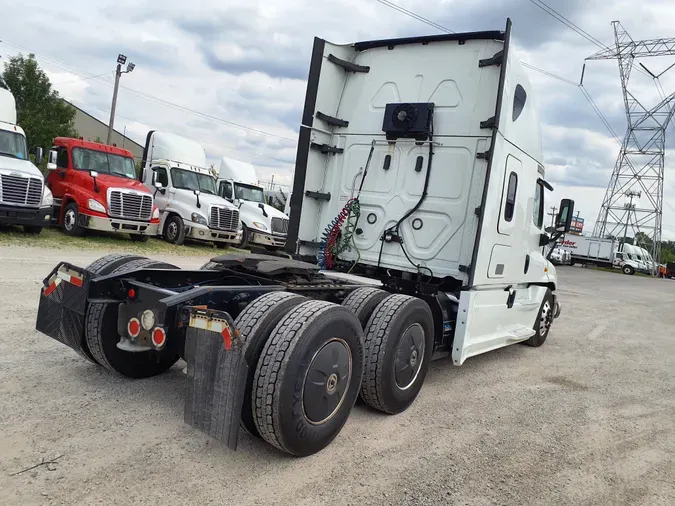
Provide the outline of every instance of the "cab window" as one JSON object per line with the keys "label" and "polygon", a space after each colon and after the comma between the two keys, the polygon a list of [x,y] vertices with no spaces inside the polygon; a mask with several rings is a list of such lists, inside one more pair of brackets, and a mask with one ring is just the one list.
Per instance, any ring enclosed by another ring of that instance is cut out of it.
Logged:
{"label": "cab window", "polygon": [[533,209],[533,222],[537,228],[541,228],[543,224],[544,218],[544,188],[542,183],[538,182],[537,181],[535,189],[535,195]]}
{"label": "cab window", "polygon": [[224,181],[220,183],[220,192],[221,196],[227,199],[231,200],[232,198],[232,187],[229,182],[225,181]]}
{"label": "cab window", "polygon": [[155,171],[156,176],[155,177],[155,181],[160,183],[162,184],[164,188],[168,187],[169,182],[168,181],[168,174],[166,168],[157,166],[152,169]]}

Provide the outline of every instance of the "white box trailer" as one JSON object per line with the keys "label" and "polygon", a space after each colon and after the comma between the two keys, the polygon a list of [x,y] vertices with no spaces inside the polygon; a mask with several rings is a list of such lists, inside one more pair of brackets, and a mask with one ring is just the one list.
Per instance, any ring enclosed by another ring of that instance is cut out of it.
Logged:
{"label": "white box trailer", "polygon": [[186,422],[235,448],[240,426],[285,452],[302,457],[322,450],[340,433],[359,395],[369,407],[393,415],[407,410],[420,392],[432,359],[450,356],[458,367],[469,357],[515,343],[542,346],[559,311],[556,270],[542,252],[571,228],[573,202],[563,198],[552,238],[544,231],[545,190],[552,188],[545,180],[537,106],[527,76],[510,46],[510,20],[505,31],[447,34],[337,45],[315,38],[297,154],[286,256],[234,253],[213,258],[200,270],[184,271],[153,260],[111,256],[82,269],[61,262],[45,280],[36,327],[104,367],[129,377],[147,377],[166,371],[181,355],[187,362]]}
{"label": "white box trailer", "polygon": [[572,265],[577,264],[585,264],[612,267],[613,265],[617,244],[615,240],[592,237],[568,235],[564,238],[566,239],[561,243],[561,247],[570,253],[572,257]]}

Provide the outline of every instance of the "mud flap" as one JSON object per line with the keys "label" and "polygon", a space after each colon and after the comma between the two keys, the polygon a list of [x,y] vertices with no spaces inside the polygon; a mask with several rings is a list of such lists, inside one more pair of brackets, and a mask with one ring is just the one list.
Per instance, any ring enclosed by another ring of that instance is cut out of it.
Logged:
{"label": "mud flap", "polygon": [[54,268],[44,282],[40,297],[36,325],[36,330],[70,347],[83,357],[91,359],[88,349],[84,346],[84,324],[90,275],[85,269],[79,268],[63,262]]}
{"label": "mud flap", "polygon": [[236,450],[238,441],[241,413],[248,370],[248,366],[244,358],[243,343],[230,315],[226,312],[194,308],[190,308],[189,326],[186,333],[187,391],[184,415],[185,422],[228,446],[231,450]]}

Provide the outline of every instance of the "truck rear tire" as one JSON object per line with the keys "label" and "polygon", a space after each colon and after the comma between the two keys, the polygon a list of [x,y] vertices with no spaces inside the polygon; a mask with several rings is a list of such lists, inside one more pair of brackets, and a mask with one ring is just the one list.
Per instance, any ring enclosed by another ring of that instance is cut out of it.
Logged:
{"label": "truck rear tire", "polygon": [[622,272],[627,275],[632,275],[636,272],[635,271],[633,267],[629,265],[626,265],[622,267]]}
{"label": "truck rear tire", "polygon": [[[95,275],[95,277],[106,275],[125,264],[135,260],[143,259],[146,257],[130,254],[119,254],[109,254],[98,259],[85,268],[86,270]],[[95,365],[100,366],[100,363],[95,359],[90,350],[86,338],[83,337],[80,343],[80,348],[88,360]]]}
{"label": "truck rear tire", "polygon": [[179,245],[183,244],[185,237],[185,229],[183,221],[181,217],[177,215],[171,215],[166,221],[163,234],[165,240],[172,244]]}
{"label": "truck rear tire", "polygon": [[434,325],[432,312],[427,303],[421,299],[410,296],[397,294],[390,295],[381,302],[374,311],[365,330],[365,362],[364,373],[361,389],[361,397],[371,407],[390,414],[397,414],[406,410],[416,398],[427,374],[433,350],[434,336]]}
{"label": "truck rear tire", "polygon": [[342,305],[353,312],[361,324],[363,329],[365,329],[372,314],[377,306],[386,298],[391,294],[383,289],[367,287],[368,288],[359,288],[353,291],[342,301]]}
{"label": "truck rear tire", "polygon": [[116,269],[120,268],[123,265],[135,260],[146,259],[148,258],[139,255],[114,253],[112,254],[106,255],[98,259],[85,268],[88,271],[99,276],[103,276],[111,273]]}
{"label": "truck rear tire", "polygon": [[71,202],[65,207],[63,218],[63,229],[66,234],[75,237],[80,237],[84,235],[87,230],[78,224],[79,218],[79,213],[77,204],[75,202]]}
{"label": "truck rear tire", "polygon": [[256,369],[255,378],[255,424],[262,438],[272,445],[295,456],[307,456],[321,451],[336,437],[344,425],[357,398],[363,370],[363,332],[357,318],[347,308],[325,301],[311,300],[300,304],[290,311],[274,329],[265,345]]}
{"label": "truck rear tire", "polygon": [[254,409],[252,398],[254,394],[254,378],[259,359],[268,338],[281,319],[293,308],[308,299],[303,296],[287,292],[272,292],[263,295],[256,299],[241,312],[235,321],[235,328],[240,331],[244,343],[244,350],[245,358],[249,368],[241,416],[241,427],[256,437],[260,437],[254,419]]}
{"label": "truck rear tire", "polygon": [[[119,337],[117,329],[118,306],[113,303],[92,303],[88,308],[85,321],[85,338],[89,349],[96,362],[107,369],[121,376],[134,379],[148,378],[163,373],[175,364],[180,356],[169,346],[160,351],[128,352],[117,348]],[[141,258],[119,265],[112,273],[118,274],[141,268],[179,269],[174,265],[145,258]]]}
{"label": "truck rear tire", "polygon": [[547,289],[543,299],[536,319],[533,327],[536,333],[529,339],[523,342],[523,344],[534,347],[539,347],[543,345],[547,338],[553,319],[554,305],[553,296],[551,290]]}

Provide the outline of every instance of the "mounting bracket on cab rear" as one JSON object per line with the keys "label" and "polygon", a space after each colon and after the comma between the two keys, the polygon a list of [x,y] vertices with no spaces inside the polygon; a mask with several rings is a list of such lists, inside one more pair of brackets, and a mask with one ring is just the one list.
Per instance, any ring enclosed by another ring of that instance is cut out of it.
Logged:
{"label": "mounting bracket on cab rear", "polygon": [[487,66],[498,65],[496,66],[502,65],[504,57],[504,51],[502,50],[493,55],[493,57],[481,60],[479,60],[479,67],[481,68]]}
{"label": "mounting bracket on cab rear", "polygon": [[332,54],[328,54],[327,60],[343,68],[347,72],[363,73],[367,73],[371,70],[369,66],[364,66],[360,65],[341,59],[337,57]]}
{"label": "mounting bracket on cab rear", "polygon": [[420,141],[424,141],[430,138],[431,134],[434,103],[390,103],[386,105],[383,121],[382,130],[385,132],[387,140],[395,140],[401,138],[411,138]]}
{"label": "mounting bracket on cab rear", "polygon": [[336,146],[332,146],[328,144],[320,144],[312,142],[311,144],[311,148],[320,150],[322,154],[339,154],[343,153],[343,149]]}

